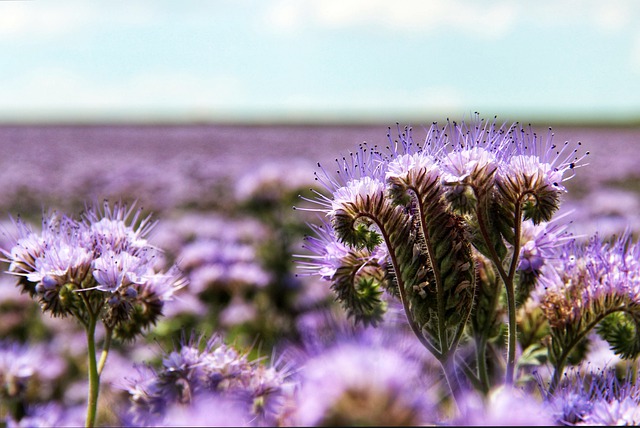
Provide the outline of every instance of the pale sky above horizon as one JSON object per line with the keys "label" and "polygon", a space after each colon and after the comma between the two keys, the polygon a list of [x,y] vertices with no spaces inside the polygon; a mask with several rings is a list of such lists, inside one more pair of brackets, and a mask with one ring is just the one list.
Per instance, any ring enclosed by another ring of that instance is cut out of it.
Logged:
{"label": "pale sky above horizon", "polygon": [[224,0],[175,2],[170,0],[110,1],[64,0],[0,1],[0,121],[31,120],[253,120],[345,120],[394,119],[440,116],[468,116],[475,110],[486,116],[501,115],[613,119],[640,118],[640,3],[636,0],[541,0],[536,2],[513,0]]}

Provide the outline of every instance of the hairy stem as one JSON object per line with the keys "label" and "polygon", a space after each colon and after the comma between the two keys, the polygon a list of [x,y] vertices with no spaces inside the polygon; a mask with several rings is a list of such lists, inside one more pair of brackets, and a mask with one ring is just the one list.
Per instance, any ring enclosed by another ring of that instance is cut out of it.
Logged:
{"label": "hairy stem", "polygon": [[509,273],[506,272],[492,242],[488,231],[485,217],[482,208],[477,208],[476,214],[481,234],[489,251],[492,261],[498,270],[499,274],[505,285],[507,298],[508,322],[508,338],[507,363],[505,375],[505,380],[506,384],[512,384],[514,377],[516,348],[517,330],[516,317],[515,286],[514,281],[518,260],[520,248],[520,233],[522,217],[521,206],[520,200],[516,204],[514,216],[514,241],[513,252],[510,266]]}
{"label": "hairy stem", "polygon": [[476,338],[475,342],[476,352],[477,374],[481,388],[482,392],[486,394],[490,388],[490,383],[488,373],[487,364],[486,357],[487,359],[486,352],[487,342],[486,337],[482,336]]}
{"label": "hairy stem", "polygon": [[514,280],[520,252],[520,246],[522,215],[521,203],[519,200],[515,207],[514,220],[514,239],[513,252],[508,277],[505,282],[507,299],[508,313],[508,353],[505,377],[505,381],[508,385],[513,384],[515,367],[517,332],[516,310],[515,287]]}
{"label": "hairy stem", "polygon": [[372,220],[378,227],[382,233],[383,238],[388,249],[397,282],[401,302],[409,324],[415,336],[418,338],[422,345],[438,359],[442,359],[442,352],[436,349],[436,347],[427,340],[422,333],[421,327],[416,324],[411,315],[408,298],[407,297],[403,279],[402,278],[396,253],[394,247],[390,241],[388,232],[385,230],[384,226],[375,216],[367,214],[362,214],[362,215]]}

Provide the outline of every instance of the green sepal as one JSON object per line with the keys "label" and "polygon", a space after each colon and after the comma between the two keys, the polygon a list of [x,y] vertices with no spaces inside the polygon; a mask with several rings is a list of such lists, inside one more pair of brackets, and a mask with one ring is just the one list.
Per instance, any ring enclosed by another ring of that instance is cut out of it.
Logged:
{"label": "green sepal", "polygon": [[631,315],[630,313],[619,311],[611,314],[607,316],[600,322],[596,328],[597,333],[605,340],[609,343],[613,352],[624,359],[635,359],[640,353],[640,319],[636,316]]}

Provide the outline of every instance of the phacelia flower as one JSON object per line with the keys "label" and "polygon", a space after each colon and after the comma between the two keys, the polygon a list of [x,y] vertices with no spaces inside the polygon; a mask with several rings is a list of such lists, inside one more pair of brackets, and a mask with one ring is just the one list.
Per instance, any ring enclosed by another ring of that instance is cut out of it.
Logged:
{"label": "phacelia flower", "polygon": [[20,278],[18,285],[37,299],[43,310],[55,316],[73,315],[86,323],[87,305],[91,306],[90,312],[99,313],[106,324],[122,339],[130,339],[154,323],[161,314],[164,301],[172,298],[173,292],[184,285],[183,277],[172,267],[166,273],[156,271],[155,255],[160,251],[148,243],[147,236],[154,224],[148,218],[140,219],[140,209],[134,213],[134,207],[116,204],[112,207],[106,202],[101,209],[87,208],[81,220],[59,215],[54,212],[44,216],[40,233],[35,232],[21,220],[15,222],[17,233],[9,249],[3,249],[4,260],[10,263],[7,272]]}
{"label": "phacelia flower", "polygon": [[23,398],[29,389],[33,392],[35,385],[40,399],[48,399],[47,392],[52,395],[55,388],[54,381],[64,373],[66,366],[62,359],[56,355],[46,345],[34,344],[29,345],[4,340],[0,342],[0,399],[9,401]]}
{"label": "phacelia flower", "polygon": [[498,167],[498,160],[493,152],[482,147],[475,147],[468,149],[457,149],[445,155],[442,162],[443,178],[444,182],[451,185],[474,185],[482,188],[486,186]]}
{"label": "phacelia flower", "polygon": [[527,131],[521,127],[515,127],[510,132],[511,138],[508,151],[498,169],[496,182],[504,203],[517,205],[524,204],[523,209],[526,218],[531,218],[536,224],[542,221],[549,221],[559,207],[560,195],[567,190],[562,183],[574,177],[574,170],[585,165],[583,161],[589,153],[580,154],[577,146],[572,151],[572,146],[567,142],[559,149],[553,142],[553,134],[550,133],[544,142],[535,132]]}
{"label": "phacelia flower", "polygon": [[542,300],[542,306],[552,327],[562,327],[577,326],[589,322],[618,307],[631,309],[640,304],[640,244],[631,242],[630,235],[623,235],[611,243],[605,242],[596,234],[585,244],[570,241],[562,247],[560,256],[543,270],[540,280],[545,290]]}
{"label": "phacelia flower", "polygon": [[564,425],[637,425],[640,421],[640,386],[637,381],[637,376],[629,369],[623,377],[613,368],[608,368],[593,370],[578,367],[568,371],[554,394],[546,398],[553,417],[557,423]]}
{"label": "phacelia flower", "polygon": [[523,222],[522,225],[520,242],[521,246],[519,257],[518,271],[533,273],[539,272],[546,261],[553,258],[557,249],[571,239],[575,239],[567,230],[568,224],[557,222],[562,217],[558,216],[553,221],[536,224],[529,220]]}
{"label": "phacelia flower", "polygon": [[490,391],[484,402],[479,395],[470,392],[460,404],[461,410],[461,415],[454,419],[454,423],[461,426],[550,426],[555,422],[549,413],[545,404],[535,397],[524,392],[508,386],[503,386]]}
{"label": "phacelia flower", "polygon": [[[161,368],[157,370],[144,366],[139,369],[138,378],[130,380],[128,390],[132,401],[131,414],[134,422],[139,423],[146,420],[157,421],[165,417],[165,411],[173,405],[180,404],[186,406],[210,396],[220,397],[221,400],[230,400],[254,421],[261,425],[275,425],[281,416],[287,397],[290,392],[287,367],[265,366],[258,360],[250,361],[247,355],[230,346],[226,345],[219,336],[214,336],[205,343],[204,348],[200,349],[200,341],[191,339],[184,340],[179,349],[172,351],[164,357]],[[251,420],[244,420],[246,425]]]}
{"label": "phacelia flower", "polygon": [[440,171],[436,160],[434,156],[421,153],[407,154],[400,155],[388,163],[385,175],[385,180],[394,177],[404,180],[407,178],[407,174],[411,171],[420,171],[424,170],[426,173],[434,175],[436,179]]}

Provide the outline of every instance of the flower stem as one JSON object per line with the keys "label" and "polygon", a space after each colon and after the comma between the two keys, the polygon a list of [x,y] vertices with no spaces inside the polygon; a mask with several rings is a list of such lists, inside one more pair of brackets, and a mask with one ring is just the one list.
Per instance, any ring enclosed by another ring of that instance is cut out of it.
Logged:
{"label": "flower stem", "polygon": [[461,394],[462,390],[458,376],[457,371],[455,360],[455,350],[453,350],[451,354],[445,356],[440,362],[442,366],[444,375],[446,380],[452,393],[453,401],[457,411],[460,412],[460,405],[462,399]]}
{"label": "flower stem", "polygon": [[515,206],[514,221],[514,239],[513,252],[510,266],[509,273],[506,272],[491,240],[487,229],[482,209],[478,209],[476,213],[480,231],[490,253],[491,258],[499,273],[505,285],[507,300],[508,317],[507,362],[505,377],[505,383],[509,385],[513,384],[515,367],[516,341],[517,334],[516,313],[515,290],[514,280],[520,249],[520,239],[522,216],[520,201]]}
{"label": "flower stem", "polygon": [[91,427],[95,426],[100,382],[100,376],[98,369],[96,358],[95,333],[97,318],[95,314],[91,314],[86,327],[88,360],[88,373],[89,387],[85,427]]}
{"label": "flower stem", "polygon": [[508,348],[507,363],[505,377],[505,383],[512,386],[514,379],[517,338],[516,304],[515,293],[515,287],[514,280],[520,252],[520,240],[522,220],[522,210],[521,203],[519,200],[515,207],[514,220],[514,240],[512,257],[508,276],[505,282],[508,311]]}
{"label": "flower stem", "polygon": [[113,328],[107,328],[104,341],[103,348],[100,359],[98,363],[97,371],[99,377],[101,375],[107,360],[108,355],[110,348],[113,332]]}
{"label": "flower stem", "polygon": [[475,343],[476,341],[476,360],[478,371],[478,376],[480,383],[482,387],[482,391],[486,394],[490,390],[490,385],[487,367],[486,354],[486,348],[487,342],[485,337],[477,337]]}

